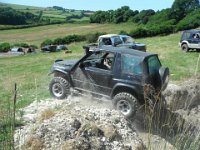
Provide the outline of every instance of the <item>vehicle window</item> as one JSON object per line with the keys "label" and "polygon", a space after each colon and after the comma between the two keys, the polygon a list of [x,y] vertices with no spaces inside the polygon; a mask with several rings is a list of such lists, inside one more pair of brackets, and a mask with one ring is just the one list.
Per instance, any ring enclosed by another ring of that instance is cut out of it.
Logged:
{"label": "vehicle window", "polygon": [[160,61],[159,61],[157,56],[153,56],[149,58],[148,61],[149,73],[150,75],[158,73],[161,66]]}
{"label": "vehicle window", "polygon": [[122,37],[124,43],[130,43],[134,42],[132,38],[130,37]]}
{"label": "vehicle window", "polygon": [[111,39],[109,38],[104,38],[102,41],[104,45],[112,45]]}
{"label": "vehicle window", "polygon": [[94,53],[88,57],[85,61],[92,61],[101,59],[106,53],[104,52],[96,52],[98,53]]}
{"label": "vehicle window", "polygon": [[182,41],[183,40],[190,38],[190,33],[188,32],[184,32],[182,37]]}
{"label": "vehicle window", "polygon": [[118,44],[122,44],[122,39],[121,41],[120,37],[117,36],[113,38],[114,43],[118,45]]}
{"label": "vehicle window", "polygon": [[125,73],[132,74],[141,75],[143,71],[142,67],[142,63],[140,62],[142,62],[142,58],[127,54],[123,55],[122,56],[122,65],[121,63],[122,67],[122,72]]}
{"label": "vehicle window", "polygon": [[92,66],[93,67],[106,70],[111,70],[113,65],[114,55],[113,53],[103,52],[102,51],[100,52],[94,53],[91,55],[85,60],[84,59],[84,64],[88,67]]}

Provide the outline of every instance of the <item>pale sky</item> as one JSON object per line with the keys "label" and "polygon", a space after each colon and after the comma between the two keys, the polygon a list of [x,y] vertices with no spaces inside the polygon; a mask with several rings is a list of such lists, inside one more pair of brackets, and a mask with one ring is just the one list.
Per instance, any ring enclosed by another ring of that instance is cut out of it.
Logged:
{"label": "pale sky", "polygon": [[92,11],[101,10],[108,10],[112,9],[114,10],[121,7],[122,6],[128,6],[133,10],[139,10],[152,9],[156,11],[171,7],[174,1],[174,0],[129,0],[0,0],[0,2],[7,3],[17,4],[33,6],[47,7],[56,6],[60,6],[64,8],[70,9],[83,10],[94,10]]}

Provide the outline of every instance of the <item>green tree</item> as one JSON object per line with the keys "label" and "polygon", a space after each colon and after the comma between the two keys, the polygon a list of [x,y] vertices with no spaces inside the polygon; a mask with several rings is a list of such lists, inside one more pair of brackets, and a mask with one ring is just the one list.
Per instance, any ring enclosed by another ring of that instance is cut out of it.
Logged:
{"label": "green tree", "polygon": [[179,22],[176,26],[176,30],[178,31],[183,30],[195,28],[200,26],[200,8],[196,10],[195,10],[190,13],[180,21]]}
{"label": "green tree", "polygon": [[134,16],[132,20],[133,20],[133,22],[142,24],[146,24],[149,20],[149,18],[155,14],[155,11],[151,9],[147,9],[149,10],[142,10],[141,12]]}
{"label": "green tree", "polygon": [[170,18],[172,19],[176,19],[177,23],[179,21],[183,18],[189,13],[199,8],[200,7],[199,2],[199,0],[175,0],[171,8]]}

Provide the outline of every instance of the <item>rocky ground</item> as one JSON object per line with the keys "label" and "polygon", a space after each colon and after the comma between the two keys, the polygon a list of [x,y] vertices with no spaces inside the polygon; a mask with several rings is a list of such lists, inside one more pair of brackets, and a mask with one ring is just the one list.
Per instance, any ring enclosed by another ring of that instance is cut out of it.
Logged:
{"label": "rocky ground", "polygon": [[57,149],[70,150],[81,149],[79,150],[98,149],[110,149],[114,150],[123,149],[127,150],[132,149],[145,149],[142,141],[136,132],[132,127],[129,127],[127,122],[124,117],[114,110],[109,107],[109,103],[99,102],[98,101],[94,102],[87,97],[81,98],[76,97],[76,98],[69,97],[68,99],[64,100],[59,100],[51,99],[43,101],[38,102],[36,101],[29,106],[22,110],[24,114],[22,119],[25,121],[25,125],[18,129],[16,131],[15,137],[16,149],[29,149],[33,150],[44,149],[53,150]]}
{"label": "rocky ground", "polygon": [[[47,100],[35,101],[30,105],[19,112],[19,119],[24,120],[24,125],[17,129],[15,135],[15,149],[26,149],[37,150],[41,149],[46,150],[53,150],[57,149],[66,150],[86,150],[90,149],[113,150],[130,150],[128,149],[137,150],[149,149],[158,150],[156,149],[171,150],[176,149],[175,146],[179,149],[179,145],[169,140],[170,138],[161,134],[160,129],[154,132],[150,130],[145,119],[152,115],[146,116],[145,110],[141,107],[134,121],[124,119],[124,117],[112,108],[111,103],[103,100],[102,101],[94,100],[89,97],[69,97],[67,100],[61,100],[49,99]],[[167,103],[166,107],[166,111],[171,113],[170,115],[175,116],[179,115],[184,122],[189,122],[194,125],[199,126],[200,122],[200,78],[195,78],[178,85],[170,84],[164,94]],[[162,115],[166,117],[166,112],[164,111]],[[156,126],[161,129],[160,125]],[[155,122],[159,122],[157,119]]]}

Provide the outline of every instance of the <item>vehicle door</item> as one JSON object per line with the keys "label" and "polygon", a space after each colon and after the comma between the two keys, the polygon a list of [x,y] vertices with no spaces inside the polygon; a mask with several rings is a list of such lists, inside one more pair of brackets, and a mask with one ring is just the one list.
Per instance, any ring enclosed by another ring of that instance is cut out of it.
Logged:
{"label": "vehicle door", "polygon": [[199,33],[193,33],[191,37],[189,43],[190,41],[190,48],[195,48],[193,49],[197,48],[200,48],[200,37]]}
{"label": "vehicle door", "polygon": [[[109,55],[107,52],[101,51],[97,51],[99,52],[95,52],[89,56],[89,57],[82,61],[73,74],[72,79],[75,85],[75,87],[80,89],[84,91],[88,91],[90,92],[97,93],[105,95],[109,95],[110,91],[111,91],[110,84],[112,80],[112,65],[110,69],[106,68],[106,67],[104,64],[105,57]],[[111,57],[112,61],[114,61],[114,57]]]}
{"label": "vehicle door", "polygon": [[146,84],[150,84],[154,86],[155,89],[160,89],[161,85],[161,81],[159,73],[159,70],[161,66],[161,64],[158,58],[158,56],[154,55],[155,56],[151,56],[145,60],[147,64],[147,69],[146,67],[147,71],[146,69],[148,76],[147,74],[148,78],[146,80]]}

